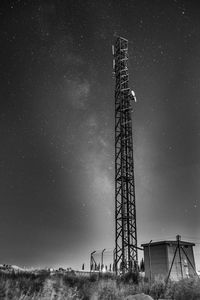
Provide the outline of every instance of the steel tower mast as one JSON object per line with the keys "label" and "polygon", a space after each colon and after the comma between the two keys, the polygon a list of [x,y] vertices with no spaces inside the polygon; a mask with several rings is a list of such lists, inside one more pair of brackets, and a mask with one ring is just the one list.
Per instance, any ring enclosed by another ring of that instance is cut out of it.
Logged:
{"label": "steel tower mast", "polygon": [[135,196],[134,166],[133,153],[132,123],[131,116],[132,107],[131,102],[136,99],[134,92],[130,90],[129,85],[128,62],[128,40],[121,37],[117,37],[113,49],[113,53],[114,57],[113,61],[113,65],[116,83],[115,84],[115,267],[116,273],[124,273],[135,270],[138,264],[137,245],[136,215]]}

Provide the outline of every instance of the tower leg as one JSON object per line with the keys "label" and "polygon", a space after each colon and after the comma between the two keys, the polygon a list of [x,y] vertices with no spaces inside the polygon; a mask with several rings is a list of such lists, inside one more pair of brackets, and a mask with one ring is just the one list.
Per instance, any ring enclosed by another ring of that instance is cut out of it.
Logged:
{"label": "tower leg", "polygon": [[115,259],[116,273],[125,273],[129,271],[133,271],[135,266],[138,262],[137,249],[136,210],[135,201],[135,188],[134,171],[133,148],[132,128],[131,109],[132,111],[131,101],[133,97],[129,87],[128,60],[128,41],[122,37],[118,37],[115,42],[114,55],[114,69],[116,82],[115,89],[115,250],[116,248]]}

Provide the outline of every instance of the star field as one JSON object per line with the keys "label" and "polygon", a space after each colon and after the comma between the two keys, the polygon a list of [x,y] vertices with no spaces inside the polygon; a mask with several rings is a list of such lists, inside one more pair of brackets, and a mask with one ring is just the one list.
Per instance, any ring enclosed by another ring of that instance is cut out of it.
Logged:
{"label": "star field", "polygon": [[7,263],[31,266],[59,266],[81,268],[83,262],[88,263],[90,253],[93,249],[114,248],[114,80],[112,76],[112,57],[111,46],[116,33],[129,39],[129,64],[130,88],[136,92],[137,100],[133,112],[134,156],[135,162],[137,223],[139,243],[152,239],[175,238],[176,233],[199,242],[199,226],[200,126],[200,60],[199,55],[200,45],[199,36],[200,32],[199,5],[194,1],[169,0],[164,2],[160,0],[96,1],[86,0],[52,1],[36,1],[15,0],[0,2],[0,66],[1,70],[0,85],[0,135],[1,139],[0,156],[0,236],[4,241],[0,253],[0,263]]}

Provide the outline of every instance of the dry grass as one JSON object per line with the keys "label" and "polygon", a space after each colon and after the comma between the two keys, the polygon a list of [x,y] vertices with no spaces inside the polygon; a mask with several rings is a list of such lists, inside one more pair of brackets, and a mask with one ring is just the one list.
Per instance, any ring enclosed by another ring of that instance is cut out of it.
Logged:
{"label": "dry grass", "polygon": [[167,296],[171,298],[171,299],[180,300],[200,300],[200,279],[198,278],[187,278],[189,279],[184,279],[179,281],[179,282],[174,283],[170,283],[167,293]]}
{"label": "dry grass", "polygon": [[3,299],[25,299],[25,295],[26,297],[38,294],[42,291],[44,284],[46,279],[49,274],[46,272],[42,271],[42,272],[36,275],[32,273],[22,272],[17,273],[13,272],[6,273],[4,272],[0,272],[0,300]]}
{"label": "dry grass", "polygon": [[[104,276],[94,275],[90,277],[78,276],[71,272],[64,274],[57,274],[51,275],[47,272],[41,272],[36,274],[30,273],[21,273],[0,273],[0,299],[25,300],[38,299],[42,300],[46,299],[63,300],[61,299],[74,300],[90,300],[123,300],[126,296],[140,293],[144,293],[150,295],[155,299],[164,298],[165,286],[165,282],[162,280],[158,280],[150,286],[148,282],[134,275],[130,274],[120,278],[106,274]],[[174,283],[170,283],[168,287],[165,295],[168,299],[181,300],[200,300],[200,281],[196,279],[188,279]]]}

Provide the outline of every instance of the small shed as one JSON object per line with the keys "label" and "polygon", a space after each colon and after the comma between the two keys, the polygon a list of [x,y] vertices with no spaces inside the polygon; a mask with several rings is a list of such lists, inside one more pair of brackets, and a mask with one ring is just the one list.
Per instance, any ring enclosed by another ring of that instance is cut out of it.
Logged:
{"label": "small shed", "polygon": [[193,250],[194,243],[183,241],[180,240],[180,236],[177,236],[177,240],[173,241],[168,241],[152,242],[140,245],[144,248],[145,275],[149,280],[153,280],[159,277],[166,278],[170,273],[170,279],[175,281],[196,275],[195,262]]}

